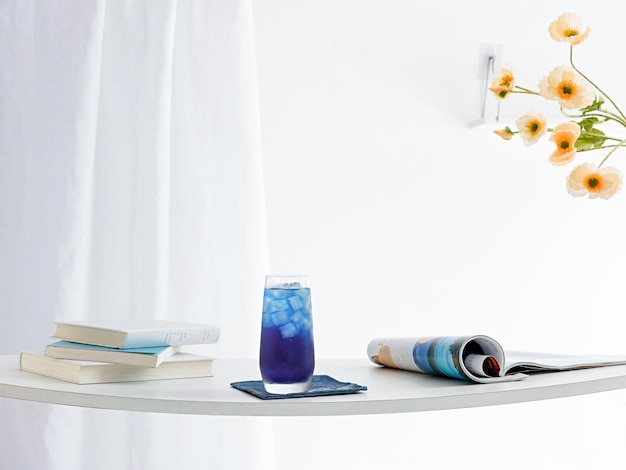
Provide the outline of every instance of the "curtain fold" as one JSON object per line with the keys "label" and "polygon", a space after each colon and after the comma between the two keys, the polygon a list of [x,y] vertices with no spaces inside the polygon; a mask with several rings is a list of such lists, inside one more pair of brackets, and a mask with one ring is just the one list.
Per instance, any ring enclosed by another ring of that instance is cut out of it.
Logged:
{"label": "curtain fold", "polygon": [[[0,0],[0,275],[0,327],[9,333],[0,346],[0,354],[44,350],[56,320],[108,318],[166,318],[219,324],[223,328],[220,342],[203,350],[219,357],[255,357],[258,347],[260,298],[268,266],[251,1],[98,0],[72,1]],[[76,469],[133,468],[214,468],[271,468],[272,424],[264,419],[198,417],[89,410],[0,399],[0,468]]]}

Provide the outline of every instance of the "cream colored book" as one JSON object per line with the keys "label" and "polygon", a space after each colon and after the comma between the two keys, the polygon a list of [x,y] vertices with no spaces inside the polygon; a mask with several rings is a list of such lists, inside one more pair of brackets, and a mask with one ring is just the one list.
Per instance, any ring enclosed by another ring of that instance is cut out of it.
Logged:
{"label": "cream colored book", "polygon": [[169,358],[157,367],[152,367],[114,363],[70,360],[53,358],[45,355],[27,352],[22,352],[20,356],[20,369],[41,375],[78,384],[85,384],[145,381],[152,380],[208,377],[213,375],[213,358],[205,356],[180,352]]}

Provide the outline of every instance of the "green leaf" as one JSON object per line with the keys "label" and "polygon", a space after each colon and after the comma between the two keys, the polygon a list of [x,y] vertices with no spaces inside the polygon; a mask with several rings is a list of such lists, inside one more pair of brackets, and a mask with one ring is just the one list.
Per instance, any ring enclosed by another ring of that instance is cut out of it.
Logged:
{"label": "green leaf", "polygon": [[602,106],[604,103],[604,99],[600,96],[596,96],[596,98],[592,104],[584,108],[579,109],[583,115],[589,112],[600,110]]}
{"label": "green leaf", "polygon": [[597,148],[601,148],[606,140],[606,134],[600,130],[591,128],[588,130],[584,130],[575,142],[575,146],[578,151],[582,151]]}
{"label": "green leaf", "polygon": [[582,120],[578,123],[583,131],[590,131],[592,130],[594,125],[600,122],[600,120],[596,117],[590,117]]}

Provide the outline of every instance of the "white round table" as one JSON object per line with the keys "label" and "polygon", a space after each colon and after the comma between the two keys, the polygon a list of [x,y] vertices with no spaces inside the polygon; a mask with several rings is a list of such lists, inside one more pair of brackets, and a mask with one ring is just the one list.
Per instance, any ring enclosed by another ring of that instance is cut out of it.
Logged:
{"label": "white round table", "polygon": [[380,367],[367,360],[318,360],[315,373],[328,375],[340,381],[368,386],[368,391],[345,395],[263,400],[231,387],[230,382],[259,379],[258,365],[255,360],[217,359],[214,365],[215,377],[104,384],[78,385],[19,370],[19,356],[0,356],[0,397],[64,405],[105,409],[183,414],[237,416],[322,416],[403,413],[487,406],[566,397],[626,388],[626,365],[574,371],[537,374],[520,381],[495,384],[476,384],[463,381]]}

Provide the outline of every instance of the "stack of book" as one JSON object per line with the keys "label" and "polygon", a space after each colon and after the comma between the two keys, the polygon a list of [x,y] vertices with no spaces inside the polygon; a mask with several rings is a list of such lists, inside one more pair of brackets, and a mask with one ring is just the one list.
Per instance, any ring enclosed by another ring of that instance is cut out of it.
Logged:
{"label": "stack of book", "polygon": [[57,322],[54,337],[59,340],[46,346],[43,354],[22,351],[20,358],[20,369],[27,371],[79,384],[138,381],[213,376],[213,357],[181,351],[181,347],[186,345],[209,344],[218,342],[220,332],[219,326],[157,320],[138,322],[113,320],[98,322]]}

